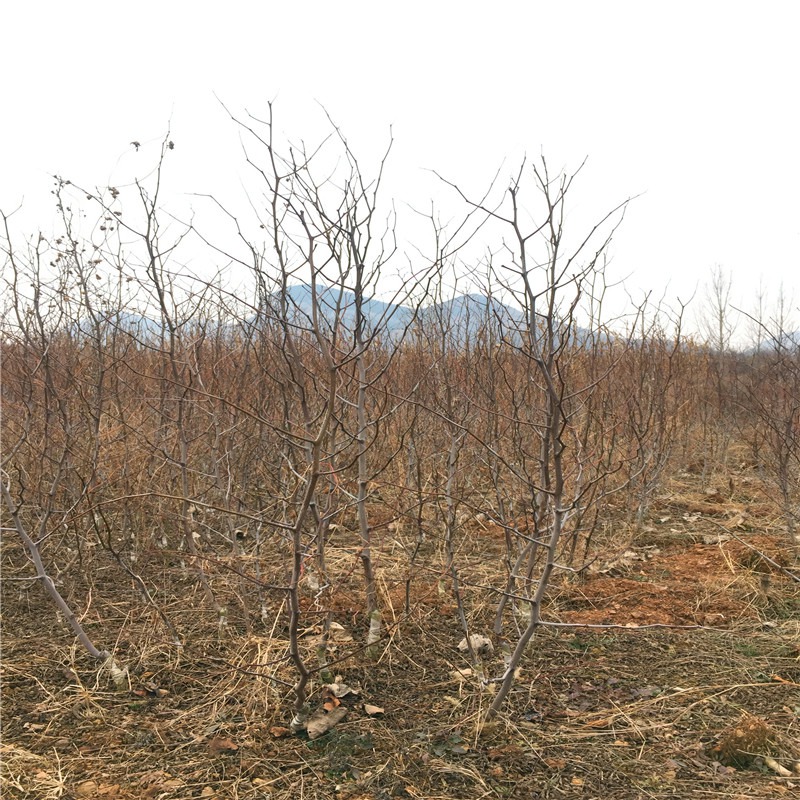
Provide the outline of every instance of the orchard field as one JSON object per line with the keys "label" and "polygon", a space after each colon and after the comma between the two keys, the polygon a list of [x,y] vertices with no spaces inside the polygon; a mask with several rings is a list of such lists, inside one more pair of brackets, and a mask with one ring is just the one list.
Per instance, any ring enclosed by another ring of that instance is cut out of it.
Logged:
{"label": "orchard field", "polygon": [[[605,255],[625,204],[585,231],[570,232],[566,221],[575,175],[551,174],[545,161],[525,165],[493,202],[463,193],[464,219],[447,227],[430,215],[431,240],[399,269],[395,220],[380,199],[381,168],[366,177],[337,129],[329,142],[339,157],[275,145],[271,123],[240,122],[261,187],[253,218],[219,209],[237,235],[226,245],[164,213],[158,192],[173,144],[167,137],[156,169],[143,184],[87,190],[56,181],[61,234],[17,241],[4,215],[2,371],[2,792],[6,798],[556,798],[791,797],[800,787],[800,348],[785,310],[750,314],[751,340],[734,348],[723,274],[715,273],[705,304],[706,335],[686,334],[686,305],[641,299],[611,320],[605,317]],[[201,280],[181,259],[182,248],[201,244],[219,265],[219,275]],[[471,293],[453,292],[451,277],[469,269]],[[393,296],[382,290],[394,269],[403,279]]]}

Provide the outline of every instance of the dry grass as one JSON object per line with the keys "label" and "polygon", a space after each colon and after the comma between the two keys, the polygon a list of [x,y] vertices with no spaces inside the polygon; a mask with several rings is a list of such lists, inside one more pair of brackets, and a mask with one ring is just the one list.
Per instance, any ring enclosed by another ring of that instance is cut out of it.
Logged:
{"label": "dry grass", "polygon": [[[114,691],[109,679],[79,649],[64,645],[66,631],[37,587],[6,580],[3,587],[3,796],[13,798],[304,798],[655,797],[771,797],[796,790],[800,776],[782,777],[767,766],[770,757],[791,769],[800,732],[799,585],[754,556],[752,546],[777,559],[785,558],[780,537],[740,533],[749,548],[733,538],[704,545],[716,526],[701,514],[655,525],[632,544],[627,561],[614,552],[585,578],[555,581],[546,610],[546,621],[596,624],[602,627],[545,628],[536,636],[502,716],[488,725],[482,721],[496,685],[482,683],[455,646],[461,637],[435,542],[428,542],[423,569],[414,578],[410,613],[405,612],[404,551],[388,542],[378,555],[387,632],[380,655],[369,659],[359,645],[366,635],[352,545],[344,535],[330,546],[330,573],[347,576],[330,594],[305,596],[307,625],[300,640],[311,662],[326,611],[337,621],[331,642],[332,668],[357,692],[342,699],[348,714],[331,732],[316,740],[288,734],[293,673],[286,659],[286,617],[276,597],[268,623],[248,635],[231,607],[228,625],[221,628],[179,566],[169,567],[172,593],[163,607],[181,631],[185,647],[175,648],[156,617],[108,571],[98,570],[91,587],[70,586],[75,597],[93,596],[84,622],[97,632],[118,631],[115,656],[130,670],[130,691]],[[501,563],[499,539],[465,528],[458,551],[472,630],[489,631]],[[23,575],[26,563],[12,540],[3,551],[5,576]],[[653,623],[701,625],[694,630],[625,630],[624,625]],[[483,665],[489,677],[502,673],[502,656],[497,652]],[[382,706],[384,714],[366,714],[364,703]],[[316,681],[312,700],[319,703],[321,684]],[[222,576],[214,586],[224,595]]]}

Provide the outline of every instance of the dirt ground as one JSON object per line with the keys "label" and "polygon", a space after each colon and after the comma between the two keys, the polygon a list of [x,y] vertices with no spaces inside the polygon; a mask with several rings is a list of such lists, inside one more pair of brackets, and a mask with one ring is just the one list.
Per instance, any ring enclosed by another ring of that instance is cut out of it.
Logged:
{"label": "dirt ground", "polygon": [[[97,640],[114,636],[115,659],[129,669],[128,686],[121,691],[73,641],[38,584],[19,580],[32,574],[16,541],[7,536],[2,553],[2,797],[7,798],[183,799],[326,798],[349,800],[403,798],[759,798],[800,796],[800,774],[791,773],[800,740],[800,588],[779,520],[747,482],[727,490],[696,490],[689,481],[675,481],[658,499],[644,529],[634,534],[618,527],[586,573],[553,583],[544,619],[501,716],[487,725],[481,721],[497,684],[480,681],[456,646],[462,636],[451,599],[434,578],[416,581],[410,612],[404,613],[403,584],[384,579],[384,604],[390,632],[373,658],[353,645],[364,640],[365,623],[345,598],[336,605],[332,652],[343,659],[333,668],[351,689],[338,700],[348,713],[332,730],[316,739],[290,733],[292,673],[271,669],[285,654],[283,614],[249,634],[233,623],[221,629],[197,590],[182,582],[179,568],[165,566],[160,601],[186,637],[184,647],[176,648],[111,565],[89,584],[62,586]],[[501,562],[501,541],[484,524],[465,525],[459,556],[474,631],[490,633],[494,597],[481,586],[487,562]],[[312,612],[304,638],[311,647],[321,631]],[[485,658],[486,674],[503,674],[500,654]]]}

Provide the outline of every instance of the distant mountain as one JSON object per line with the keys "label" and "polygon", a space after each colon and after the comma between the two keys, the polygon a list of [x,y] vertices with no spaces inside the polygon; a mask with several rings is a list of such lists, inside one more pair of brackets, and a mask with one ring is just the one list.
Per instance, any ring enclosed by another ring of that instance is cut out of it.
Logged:
{"label": "distant mountain", "polygon": [[743,351],[748,354],[760,353],[797,353],[800,349],[800,330],[796,331],[783,331],[778,335],[773,334],[763,335],[762,339],[758,345],[752,345]]}
{"label": "distant mountain", "polygon": [[519,331],[525,323],[525,314],[520,310],[507,305],[494,298],[490,298],[480,294],[463,294],[425,308],[422,315],[425,322],[438,323],[440,327],[452,329],[461,336],[469,335],[474,336],[487,326],[500,327],[505,331]]}
{"label": "distant mountain", "polygon": [[[355,329],[357,315],[355,294],[348,290],[330,286],[317,286],[318,311],[326,328],[330,332],[338,317],[338,325],[348,331]],[[384,302],[375,298],[367,298],[363,301],[362,309],[367,335],[379,330],[393,336],[400,336],[413,319],[414,315],[412,310],[402,305]],[[290,314],[296,323],[304,327],[311,325],[313,308],[313,296],[311,286],[303,283],[287,287],[286,298],[290,307]],[[280,308],[280,297],[273,297],[274,309]]]}
{"label": "distant mountain", "polygon": [[[500,327],[506,336],[517,337],[524,322],[523,312],[479,294],[467,294],[425,306],[417,314],[409,307],[372,298],[365,300],[362,306],[367,332],[379,331],[393,340],[418,326],[417,330],[445,330],[452,342],[462,344],[468,340],[473,340],[488,325],[496,330]],[[338,313],[339,325],[352,332],[356,320],[355,297],[351,291],[327,286],[317,288],[319,311],[329,332]],[[297,324],[308,326],[311,322],[312,302],[311,287],[306,284],[297,284],[287,288],[286,297],[293,311]],[[276,296],[275,310],[280,306]]]}
{"label": "distant mountain", "polygon": [[523,312],[500,302],[496,299],[473,293],[455,297],[426,307],[420,312],[420,321],[427,330],[447,331],[451,342],[458,344],[472,341],[484,331],[490,329],[512,340],[517,340],[526,321]]}
{"label": "distant mountain", "polygon": [[[366,337],[376,332],[390,341],[398,342],[405,334],[423,341],[445,334],[449,343],[456,346],[475,341],[487,329],[492,330],[495,338],[516,344],[521,343],[526,325],[526,316],[521,310],[477,293],[469,293],[425,306],[417,312],[407,306],[372,298],[365,299],[362,306]],[[311,286],[304,282],[288,286],[285,295],[273,294],[265,304],[263,314],[252,316],[239,322],[222,322],[205,318],[202,326],[208,335],[217,332],[234,334],[237,330],[251,332],[264,324],[273,325],[279,321],[285,304],[290,323],[301,329],[310,329],[312,324],[313,294]],[[335,324],[344,335],[353,333],[356,323],[356,298],[352,291],[333,286],[317,285],[317,314],[325,334],[331,336]],[[126,332],[143,341],[152,342],[160,338],[164,331],[160,320],[129,312],[112,313],[103,321],[104,335],[115,329]],[[76,328],[81,334],[93,335],[93,325],[84,319]],[[575,340],[586,343],[589,338],[589,331],[578,328],[573,333]]]}
{"label": "distant mountain", "polygon": [[160,337],[163,329],[161,322],[141,314],[120,311],[109,314],[98,314],[96,318],[97,322],[93,322],[91,318],[84,318],[70,327],[71,332],[88,336],[95,336],[98,332],[95,325],[99,326],[99,332],[104,338],[109,336],[116,331],[125,333],[142,340],[151,340]]}
{"label": "distant mountain", "polygon": [[[522,310],[480,294],[468,294],[459,296],[425,308],[420,315],[423,322],[427,324],[429,330],[447,330],[453,343],[462,344],[468,341],[473,341],[487,329],[492,330],[495,338],[517,346],[521,344],[526,334],[528,322],[526,315]],[[571,340],[583,346],[589,346],[596,340],[602,342],[611,339],[610,333],[593,331],[575,325],[570,332]]]}

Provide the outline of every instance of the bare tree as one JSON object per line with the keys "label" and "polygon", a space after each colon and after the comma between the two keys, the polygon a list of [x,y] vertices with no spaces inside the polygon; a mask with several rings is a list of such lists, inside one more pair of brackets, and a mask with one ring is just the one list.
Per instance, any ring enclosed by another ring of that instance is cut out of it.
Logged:
{"label": "bare tree", "polygon": [[715,353],[722,354],[729,350],[738,324],[732,316],[732,300],[733,280],[731,274],[718,264],[713,267],[708,285],[706,287],[700,322],[706,341]]}
{"label": "bare tree", "polygon": [[[65,399],[75,387],[75,364],[69,360],[77,355],[69,340],[77,320],[70,313],[72,281],[67,270],[56,270],[53,290],[48,290],[44,260],[51,251],[43,236],[39,235],[23,262],[13,246],[7,215],[2,214],[12,313],[15,318],[17,341],[4,342],[5,355],[12,351],[18,362],[11,378],[12,389],[5,397],[14,400],[20,415],[10,426],[4,424],[4,448],[0,470],[0,483],[4,504],[35,570],[35,579],[40,582],[87,652],[108,667],[115,683],[122,687],[127,681],[126,672],[119,668],[110,652],[97,647],[58,588],[45,563],[44,548],[56,545],[64,530],[69,530],[74,512],[85,498],[88,486],[79,479],[77,467],[85,431],[73,405]],[[4,390],[8,392],[9,371],[4,357]],[[4,403],[4,423],[7,422],[8,404]],[[35,526],[35,533],[29,532],[29,526]],[[96,464],[96,445],[92,461]]]}
{"label": "bare tree", "polygon": [[743,426],[766,479],[777,491],[778,501],[783,513],[789,540],[796,559],[800,559],[800,338],[791,313],[791,300],[781,291],[773,316],[767,320],[751,319],[760,329],[764,341],[762,347],[753,353],[747,370],[741,380],[743,390],[741,403],[749,413],[748,424]]}
{"label": "bare tree", "polygon": [[[482,202],[470,202],[506,231],[504,246],[506,262],[497,272],[496,280],[524,311],[516,330],[507,331],[503,344],[515,353],[519,363],[513,393],[515,447],[513,458],[504,458],[504,465],[527,496],[526,509],[532,523],[530,532],[514,532],[525,541],[511,570],[529,607],[527,623],[508,656],[500,687],[488,711],[489,718],[498,713],[511,689],[517,667],[540,622],[543,605],[553,572],[572,568],[558,560],[576,549],[569,542],[579,536],[586,521],[587,501],[597,502],[597,489],[607,477],[607,460],[573,446],[583,404],[600,383],[601,377],[583,382],[577,366],[582,334],[578,325],[578,310],[585,290],[593,285],[592,276],[602,268],[602,258],[626,204],[616,207],[571,247],[566,243],[564,225],[567,198],[577,173],[552,176],[544,158],[540,164],[523,164],[508,188],[503,204],[494,209]],[[523,179],[529,170],[542,204],[541,221],[531,221],[521,202],[524,193]]]}

